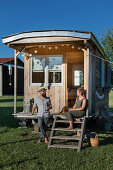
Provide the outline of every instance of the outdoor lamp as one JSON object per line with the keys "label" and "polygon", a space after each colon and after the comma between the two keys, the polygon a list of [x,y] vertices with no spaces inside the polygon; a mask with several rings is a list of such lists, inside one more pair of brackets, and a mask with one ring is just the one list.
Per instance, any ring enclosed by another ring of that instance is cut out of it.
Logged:
{"label": "outdoor lamp", "polygon": [[9,75],[12,75],[12,66],[10,64],[8,67],[9,73]]}

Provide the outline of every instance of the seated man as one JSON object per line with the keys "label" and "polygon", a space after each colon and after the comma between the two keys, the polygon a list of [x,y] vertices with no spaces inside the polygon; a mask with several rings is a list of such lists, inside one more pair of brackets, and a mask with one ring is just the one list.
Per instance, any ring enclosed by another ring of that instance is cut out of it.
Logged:
{"label": "seated man", "polygon": [[64,114],[64,116],[66,116],[69,121],[69,127],[65,129],[69,130],[73,129],[73,117],[76,118],[80,118],[84,116],[85,116],[86,112],[87,99],[84,97],[84,90],[82,88],[78,88],[77,91],[77,97],[75,102],[75,106],[74,104],[73,108],[69,108],[67,113]]}

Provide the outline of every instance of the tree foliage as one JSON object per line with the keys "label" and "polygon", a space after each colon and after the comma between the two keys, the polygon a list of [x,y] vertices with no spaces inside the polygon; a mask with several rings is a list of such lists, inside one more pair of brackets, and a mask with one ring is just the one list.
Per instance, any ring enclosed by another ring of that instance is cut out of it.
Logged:
{"label": "tree foliage", "polygon": [[111,73],[111,82],[113,85],[113,26],[112,26],[111,30],[107,28],[105,33],[103,34],[101,34],[101,36],[100,41],[106,55],[107,56],[106,59],[110,61],[111,69],[112,70]]}
{"label": "tree foliage", "polygon": [[106,54],[107,58],[106,59],[110,61],[112,70],[113,70],[113,25],[111,30],[107,28],[105,33],[103,34],[101,34],[101,36],[100,41],[103,48]]}

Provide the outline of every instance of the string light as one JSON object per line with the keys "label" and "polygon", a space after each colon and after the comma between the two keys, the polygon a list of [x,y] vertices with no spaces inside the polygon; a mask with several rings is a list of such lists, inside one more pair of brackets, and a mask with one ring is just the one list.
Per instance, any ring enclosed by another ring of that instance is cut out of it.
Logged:
{"label": "string light", "polygon": [[56,47],[55,45],[55,49],[58,49],[57,45]]}
{"label": "string light", "polygon": [[[100,57],[92,53],[89,53],[85,51],[86,55],[90,55],[95,56],[95,57],[103,60],[107,62],[111,65],[113,64],[113,62],[106,59]],[[71,45],[71,48],[74,49],[76,47],[74,45],[70,44],[58,44],[62,46],[62,47],[67,46],[67,47]],[[44,48],[49,45],[44,45],[42,47]],[[55,46],[56,51],[58,48],[58,46]],[[53,49],[51,48],[53,47],[48,47],[49,50]],[[32,57],[32,54],[29,54],[29,57]],[[78,46],[78,50],[81,50],[80,46],[79,48]],[[37,50],[35,50],[34,53],[37,53]],[[41,48],[41,45],[37,46],[40,48]],[[53,46],[55,45],[50,45]],[[22,56],[23,56],[23,55],[22,54]]]}
{"label": "string light", "polygon": [[47,49],[51,50],[53,48],[50,47]]}
{"label": "string light", "polygon": [[113,62],[110,61],[105,59],[93,54],[94,53],[91,53],[85,52],[87,56],[90,55],[95,56],[97,58],[104,60],[106,62],[111,63],[109,64],[113,63]]}
{"label": "string light", "polygon": [[32,54],[29,54],[29,57],[32,57]]}
{"label": "string light", "polygon": [[35,50],[34,53],[37,53],[37,50]]}

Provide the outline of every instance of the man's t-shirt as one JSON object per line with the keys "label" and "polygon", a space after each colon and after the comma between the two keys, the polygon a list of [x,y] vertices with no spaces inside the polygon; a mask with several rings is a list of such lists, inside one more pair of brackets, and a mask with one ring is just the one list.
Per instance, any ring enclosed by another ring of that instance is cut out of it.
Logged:
{"label": "man's t-shirt", "polygon": [[38,113],[37,111],[38,117],[49,117],[50,113],[48,109],[47,110],[47,106],[48,104],[51,108],[52,104],[51,106],[51,101],[49,97],[45,97],[43,101],[40,97],[39,95],[38,97],[34,98],[34,103],[33,107],[36,108],[38,108]]}

